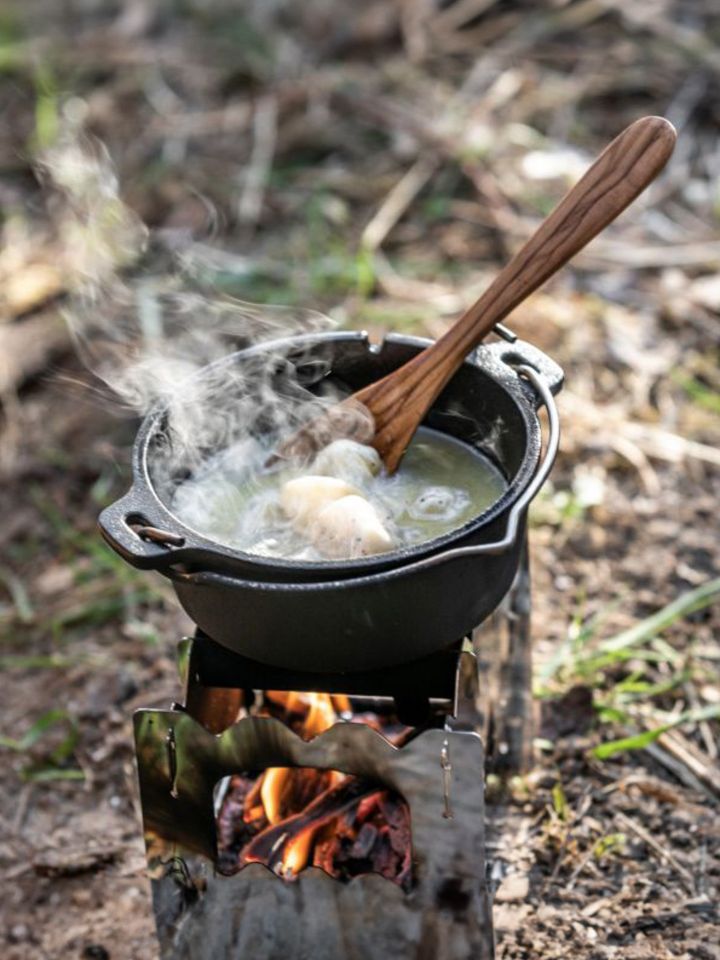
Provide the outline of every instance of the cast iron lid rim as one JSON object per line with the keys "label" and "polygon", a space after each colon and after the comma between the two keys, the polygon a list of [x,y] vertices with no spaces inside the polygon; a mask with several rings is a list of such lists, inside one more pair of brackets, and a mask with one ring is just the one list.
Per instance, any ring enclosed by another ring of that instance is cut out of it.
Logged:
{"label": "cast iron lid rim", "polygon": [[[167,405],[160,403],[151,409],[141,423],[133,448],[132,464],[133,480],[128,496],[137,494],[137,513],[158,511],[161,516],[150,518],[153,526],[167,528],[186,539],[186,546],[170,547],[168,555],[179,552],[178,564],[194,563],[189,554],[203,552],[212,555],[212,563],[238,562],[247,566],[283,574],[311,573],[319,576],[357,572],[359,576],[378,567],[386,574],[422,557],[435,554],[461,538],[477,534],[497,520],[517,499],[537,469],[541,451],[541,431],[537,414],[530,404],[534,391],[501,358],[490,354],[485,364],[478,362],[475,352],[462,364],[474,369],[479,369],[510,396],[526,428],[525,448],[519,467],[503,492],[487,509],[461,526],[438,537],[382,554],[340,561],[302,561],[285,558],[267,558],[231,547],[209,538],[183,523],[158,495],[150,475],[148,451],[159,421],[167,410]],[[362,331],[333,331],[325,334],[315,333],[279,338],[236,351],[206,365],[189,377],[188,382],[203,376],[208,370],[237,362],[238,358],[262,354],[281,345],[298,345],[351,342],[366,345],[369,351],[380,353],[386,344],[424,348],[433,342],[428,339],[391,333],[379,344],[371,344],[367,333]],[[339,583],[349,578],[340,577],[316,582]],[[158,567],[160,573],[171,574],[167,564]],[[492,367],[497,363],[506,368],[508,373]]]}

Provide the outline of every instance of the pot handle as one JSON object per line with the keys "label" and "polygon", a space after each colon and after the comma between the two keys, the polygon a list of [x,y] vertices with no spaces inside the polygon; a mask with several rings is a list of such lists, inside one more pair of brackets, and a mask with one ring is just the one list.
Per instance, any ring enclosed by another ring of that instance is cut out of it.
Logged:
{"label": "pot handle", "polygon": [[159,569],[171,561],[170,556],[173,552],[173,548],[183,547],[186,539],[180,535],[154,527],[146,520],[144,506],[139,502],[136,489],[132,487],[129,492],[103,510],[98,519],[98,525],[103,536],[112,548],[116,551],[130,564],[141,569]]}
{"label": "pot handle", "polygon": [[[472,356],[480,358],[484,352],[498,359],[514,372],[524,366],[533,368],[535,372],[541,375],[547,387],[554,397],[559,393],[563,385],[564,375],[562,368],[552,359],[534,345],[518,338],[516,334],[503,325],[498,325],[502,329],[495,328],[495,332],[502,338],[500,342],[481,344]],[[544,403],[538,390],[532,391],[528,388],[528,394],[533,393],[536,409]]]}

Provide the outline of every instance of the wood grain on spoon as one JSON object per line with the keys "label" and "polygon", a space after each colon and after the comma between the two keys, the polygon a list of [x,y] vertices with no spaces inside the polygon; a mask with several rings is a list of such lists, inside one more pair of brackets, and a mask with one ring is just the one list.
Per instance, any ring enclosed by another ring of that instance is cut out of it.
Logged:
{"label": "wood grain on spoon", "polygon": [[[389,473],[395,472],[414,434],[440,392],[470,353],[496,325],[617,217],[656,177],[672,154],[676,138],[674,127],[662,117],[645,117],[630,125],[612,142],[478,299],[442,337],[394,372],[356,392],[349,399],[308,424],[278,448],[278,456],[287,458],[316,451],[336,436],[352,436],[377,448]],[[369,418],[353,416],[353,411],[364,408],[372,415],[374,435],[368,426]]]}

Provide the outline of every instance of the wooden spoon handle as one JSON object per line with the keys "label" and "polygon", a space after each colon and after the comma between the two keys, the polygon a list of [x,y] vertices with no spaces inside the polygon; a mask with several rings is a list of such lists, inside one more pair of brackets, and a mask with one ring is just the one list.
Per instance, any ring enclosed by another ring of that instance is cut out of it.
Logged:
{"label": "wooden spoon handle", "polygon": [[648,185],[664,166],[672,152],[676,137],[673,126],[662,117],[646,117],[630,125],[610,144],[521,249],[503,269],[476,303],[435,343],[393,374],[359,391],[354,398],[367,406],[375,418],[376,434],[373,442],[391,472],[395,469],[409,440],[434,400],[470,351],[476,347],[492,328],[569,260],[627,207]]}
{"label": "wooden spoon handle", "polygon": [[580,180],[567,194],[539,228],[498,275],[485,292],[441,340],[454,345],[464,356],[478,344],[495,324],[499,322],[582,249],[626,208],[654,179],[673,152],[676,136],[673,126],[662,117],[645,117],[633,123],[611,142]]}

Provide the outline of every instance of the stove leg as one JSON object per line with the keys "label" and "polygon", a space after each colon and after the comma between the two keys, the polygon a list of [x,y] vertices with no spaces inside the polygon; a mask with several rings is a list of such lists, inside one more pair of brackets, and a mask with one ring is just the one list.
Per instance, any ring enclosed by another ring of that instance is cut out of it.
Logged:
{"label": "stove leg", "polygon": [[236,721],[244,700],[244,695],[242,689],[205,686],[200,683],[194,661],[194,641],[189,639],[181,643],[180,658],[181,662],[180,671],[185,687],[185,711],[211,733],[217,735],[232,726]]}
{"label": "stove leg", "polygon": [[483,685],[488,692],[482,705],[484,721],[482,733],[487,742],[489,769],[505,777],[525,772],[531,767],[533,728],[531,633],[530,628],[531,594],[528,543],[526,534],[517,575],[501,606],[485,625],[476,632],[474,643],[484,681]]}
{"label": "stove leg", "polygon": [[186,698],[186,712],[206,728],[210,733],[219,734],[234,724],[237,719],[243,700],[242,690],[196,686],[189,689]]}

